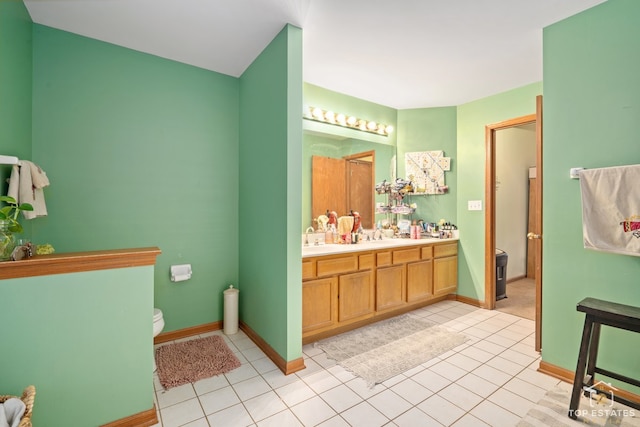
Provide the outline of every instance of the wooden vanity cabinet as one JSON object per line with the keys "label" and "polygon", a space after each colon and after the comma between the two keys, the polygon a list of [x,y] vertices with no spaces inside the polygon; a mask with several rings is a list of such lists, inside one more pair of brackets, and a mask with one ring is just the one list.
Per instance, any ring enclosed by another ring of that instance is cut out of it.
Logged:
{"label": "wooden vanity cabinet", "polygon": [[373,316],[375,309],[375,286],[372,268],[374,264],[372,253],[359,253],[347,255],[329,256],[303,260],[303,284],[302,288],[303,312],[302,321],[303,337],[312,333],[316,333],[349,323],[362,320]]}
{"label": "wooden vanity cabinet", "polygon": [[457,288],[457,272],[458,266],[457,247],[457,243],[439,245],[434,247],[434,262],[433,269],[434,291],[434,295],[444,295],[455,292]]}
{"label": "wooden vanity cabinet", "polygon": [[371,321],[377,316],[389,317],[445,298],[449,294],[457,292],[457,242],[448,242],[365,251],[347,254],[328,255],[303,259],[303,342],[308,342],[319,337],[325,337]]}

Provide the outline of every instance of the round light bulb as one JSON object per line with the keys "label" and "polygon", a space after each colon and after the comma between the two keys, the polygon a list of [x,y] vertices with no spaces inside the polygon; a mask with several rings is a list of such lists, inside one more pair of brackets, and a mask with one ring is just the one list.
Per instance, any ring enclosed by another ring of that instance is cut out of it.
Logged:
{"label": "round light bulb", "polygon": [[347,124],[350,126],[355,126],[357,121],[356,117],[352,116],[349,116],[347,120]]}
{"label": "round light bulb", "polygon": [[393,132],[394,130],[393,126],[390,125],[386,127],[386,133],[389,134]]}
{"label": "round light bulb", "polygon": [[323,110],[317,107],[315,108],[314,108],[312,112],[313,116],[314,117],[319,120],[323,120]]}
{"label": "round light bulb", "polygon": [[335,113],[331,111],[326,111],[328,112],[325,112],[324,116],[326,120],[332,123],[335,123]]}
{"label": "round light bulb", "polygon": [[345,115],[340,113],[336,116],[336,120],[339,124],[343,126],[346,125],[346,117]]}
{"label": "round light bulb", "polygon": [[377,128],[377,123],[373,121],[369,121],[367,124],[367,129],[370,131],[375,131]]}

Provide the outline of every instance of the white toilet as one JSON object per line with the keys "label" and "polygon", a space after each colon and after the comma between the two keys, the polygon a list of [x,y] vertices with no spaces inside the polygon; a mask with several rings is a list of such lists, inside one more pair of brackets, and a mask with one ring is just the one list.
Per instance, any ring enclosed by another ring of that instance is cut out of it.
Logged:
{"label": "white toilet", "polygon": [[[153,321],[153,335],[154,339],[163,329],[165,324],[163,317],[163,314],[161,310],[157,308],[154,308]],[[155,358],[155,351],[154,349],[153,360],[153,372],[155,372],[157,368]]]}

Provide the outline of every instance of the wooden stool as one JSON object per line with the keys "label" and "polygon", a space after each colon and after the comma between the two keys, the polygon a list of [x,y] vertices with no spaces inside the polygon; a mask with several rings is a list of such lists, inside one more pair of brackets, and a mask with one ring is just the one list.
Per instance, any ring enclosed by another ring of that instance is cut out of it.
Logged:
{"label": "wooden stool", "polygon": [[[634,332],[640,332],[640,308],[591,298],[584,298],[577,306],[577,310],[586,314],[572,392],[568,415],[572,420],[577,418],[576,410],[578,409],[580,396],[583,389],[594,386],[594,377],[596,373],[640,387],[640,381],[597,367],[596,364],[601,324]],[[640,409],[640,403],[615,396],[616,401],[636,409]]]}

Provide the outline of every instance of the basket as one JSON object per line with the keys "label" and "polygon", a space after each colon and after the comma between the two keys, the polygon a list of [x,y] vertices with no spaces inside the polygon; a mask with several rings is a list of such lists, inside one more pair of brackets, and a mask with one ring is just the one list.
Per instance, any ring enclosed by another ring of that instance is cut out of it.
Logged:
{"label": "basket", "polygon": [[0,395],[0,403],[3,403],[9,399],[15,397],[21,399],[25,405],[25,412],[19,424],[19,427],[32,427],[31,419],[33,408],[36,391],[35,386],[31,385],[25,388],[21,397],[9,395]]}

